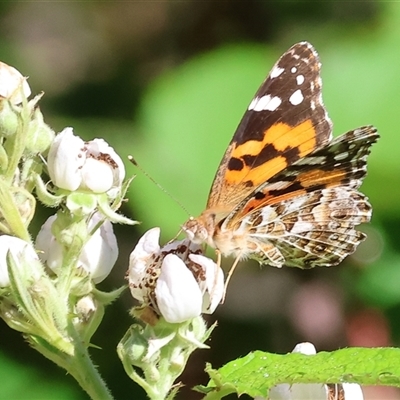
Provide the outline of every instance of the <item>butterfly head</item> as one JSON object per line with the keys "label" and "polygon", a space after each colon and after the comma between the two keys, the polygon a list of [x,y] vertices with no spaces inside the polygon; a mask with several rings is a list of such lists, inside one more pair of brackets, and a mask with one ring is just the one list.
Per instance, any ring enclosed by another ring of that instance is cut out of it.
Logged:
{"label": "butterfly head", "polygon": [[198,244],[206,243],[208,241],[209,233],[204,220],[201,215],[200,217],[196,218],[191,217],[182,227],[183,230],[191,242]]}

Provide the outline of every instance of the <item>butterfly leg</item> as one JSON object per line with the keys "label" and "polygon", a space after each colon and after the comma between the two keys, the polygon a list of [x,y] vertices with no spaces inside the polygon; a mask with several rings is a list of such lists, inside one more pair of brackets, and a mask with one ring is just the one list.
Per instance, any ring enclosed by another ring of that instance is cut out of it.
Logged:
{"label": "butterfly leg", "polygon": [[239,256],[237,256],[233,264],[230,269],[225,282],[224,293],[221,303],[222,305],[224,302],[228,285],[232,275],[236,268],[241,258],[240,254]]}
{"label": "butterfly leg", "polygon": [[[215,273],[214,282],[217,282],[218,276],[218,272],[221,267],[222,260],[222,256],[220,251],[217,249],[216,248],[215,252],[217,256],[217,268],[215,269]],[[224,292],[221,300],[221,304],[223,304],[225,299],[226,289],[226,283],[224,287]]]}

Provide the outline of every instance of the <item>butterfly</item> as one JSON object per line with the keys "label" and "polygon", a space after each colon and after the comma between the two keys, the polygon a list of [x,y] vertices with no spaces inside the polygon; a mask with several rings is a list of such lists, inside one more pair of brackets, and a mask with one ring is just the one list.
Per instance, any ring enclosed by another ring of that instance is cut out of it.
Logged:
{"label": "butterfly", "polygon": [[320,73],[321,66],[317,52],[309,42],[301,42],[294,45],[282,55],[256,93],[249,105],[222,159],[213,182],[205,211],[199,217],[189,219],[182,228],[192,242],[206,244],[216,249],[220,259],[221,255],[237,257],[234,266],[241,259],[251,258],[265,264],[277,267],[287,266],[305,268],[337,265],[347,256],[354,252],[359,243],[365,238],[365,234],[354,229],[356,225],[370,221],[372,208],[366,196],[358,191],[366,172],[366,165],[371,146],[380,137],[373,126],[363,126],[332,139],[332,123],[323,104],[321,90],[322,83]]}

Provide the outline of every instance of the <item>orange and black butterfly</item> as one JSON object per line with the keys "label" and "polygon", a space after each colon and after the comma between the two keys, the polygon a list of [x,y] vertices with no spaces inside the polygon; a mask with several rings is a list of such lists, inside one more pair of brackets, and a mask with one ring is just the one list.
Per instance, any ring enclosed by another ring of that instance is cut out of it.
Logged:
{"label": "orange and black butterfly", "polygon": [[288,266],[306,268],[337,265],[348,255],[354,252],[357,246],[366,236],[354,227],[370,220],[372,210],[367,198],[358,190],[366,173],[366,164],[371,145],[376,142],[379,136],[374,126],[359,127],[332,140],[332,123],[323,104],[321,92],[320,60],[313,46],[305,41],[293,46],[282,55],[258,90],[245,113],[221,162],[212,185],[205,211],[197,218],[193,218],[186,222],[183,228],[189,239],[197,243],[205,243],[217,249],[218,253],[227,256],[232,255],[237,259],[252,258],[275,267]]}

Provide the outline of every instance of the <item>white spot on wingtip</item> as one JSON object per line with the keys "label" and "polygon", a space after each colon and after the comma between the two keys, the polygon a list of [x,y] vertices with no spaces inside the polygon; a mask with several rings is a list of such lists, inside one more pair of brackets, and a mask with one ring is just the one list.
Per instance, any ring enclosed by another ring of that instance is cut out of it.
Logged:
{"label": "white spot on wingtip", "polygon": [[297,105],[301,104],[304,98],[304,97],[300,89],[298,89],[290,96],[289,101],[292,105]]}
{"label": "white spot on wingtip", "polygon": [[305,77],[304,79],[304,75],[300,74],[301,75],[296,76],[296,80],[298,85],[302,85],[300,84],[304,83]]}
{"label": "white spot on wingtip", "polygon": [[279,107],[282,102],[282,100],[278,97],[276,96],[272,98],[267,106],[267,108],[266,109],[270,111],[274,111]]}
{"label": "white spot on wingtip", "polygon": [[292,73],[296,73],[297,72],[297,68],[296,67],[292,67],[291,70]]}
{"label": "white spot on wingtip", "polygon": [[284,68],[280,68],[279,66],[275,66],[272,70],[270,74],[270,78],[273,78],[271,79],[278,77],[284,72]]}
{"label": "white spot on wingtip", "polygon": [[271,100],[271,96],[269,95],[265,95],[258,99],[258,100],[253,109],[255,110],[253,111],[260,111],[265,110],[268,104]]}
{"label": "white spot on wingtip", "polygon": [[253,99],[248,108],[248,110],[259,111],[274,111],[279,107],[282,102],[282,101],[279,97],[275,96],[271,98],[271,96],[269,95],[265,95],[259,98],[257,97]]}
{"label": "white spot on wingtip", "polygon": [[257,104],[258,98],[259,97],[255,97],[251,102],[248,107],[248,110],[253,110],[256,104]]}

